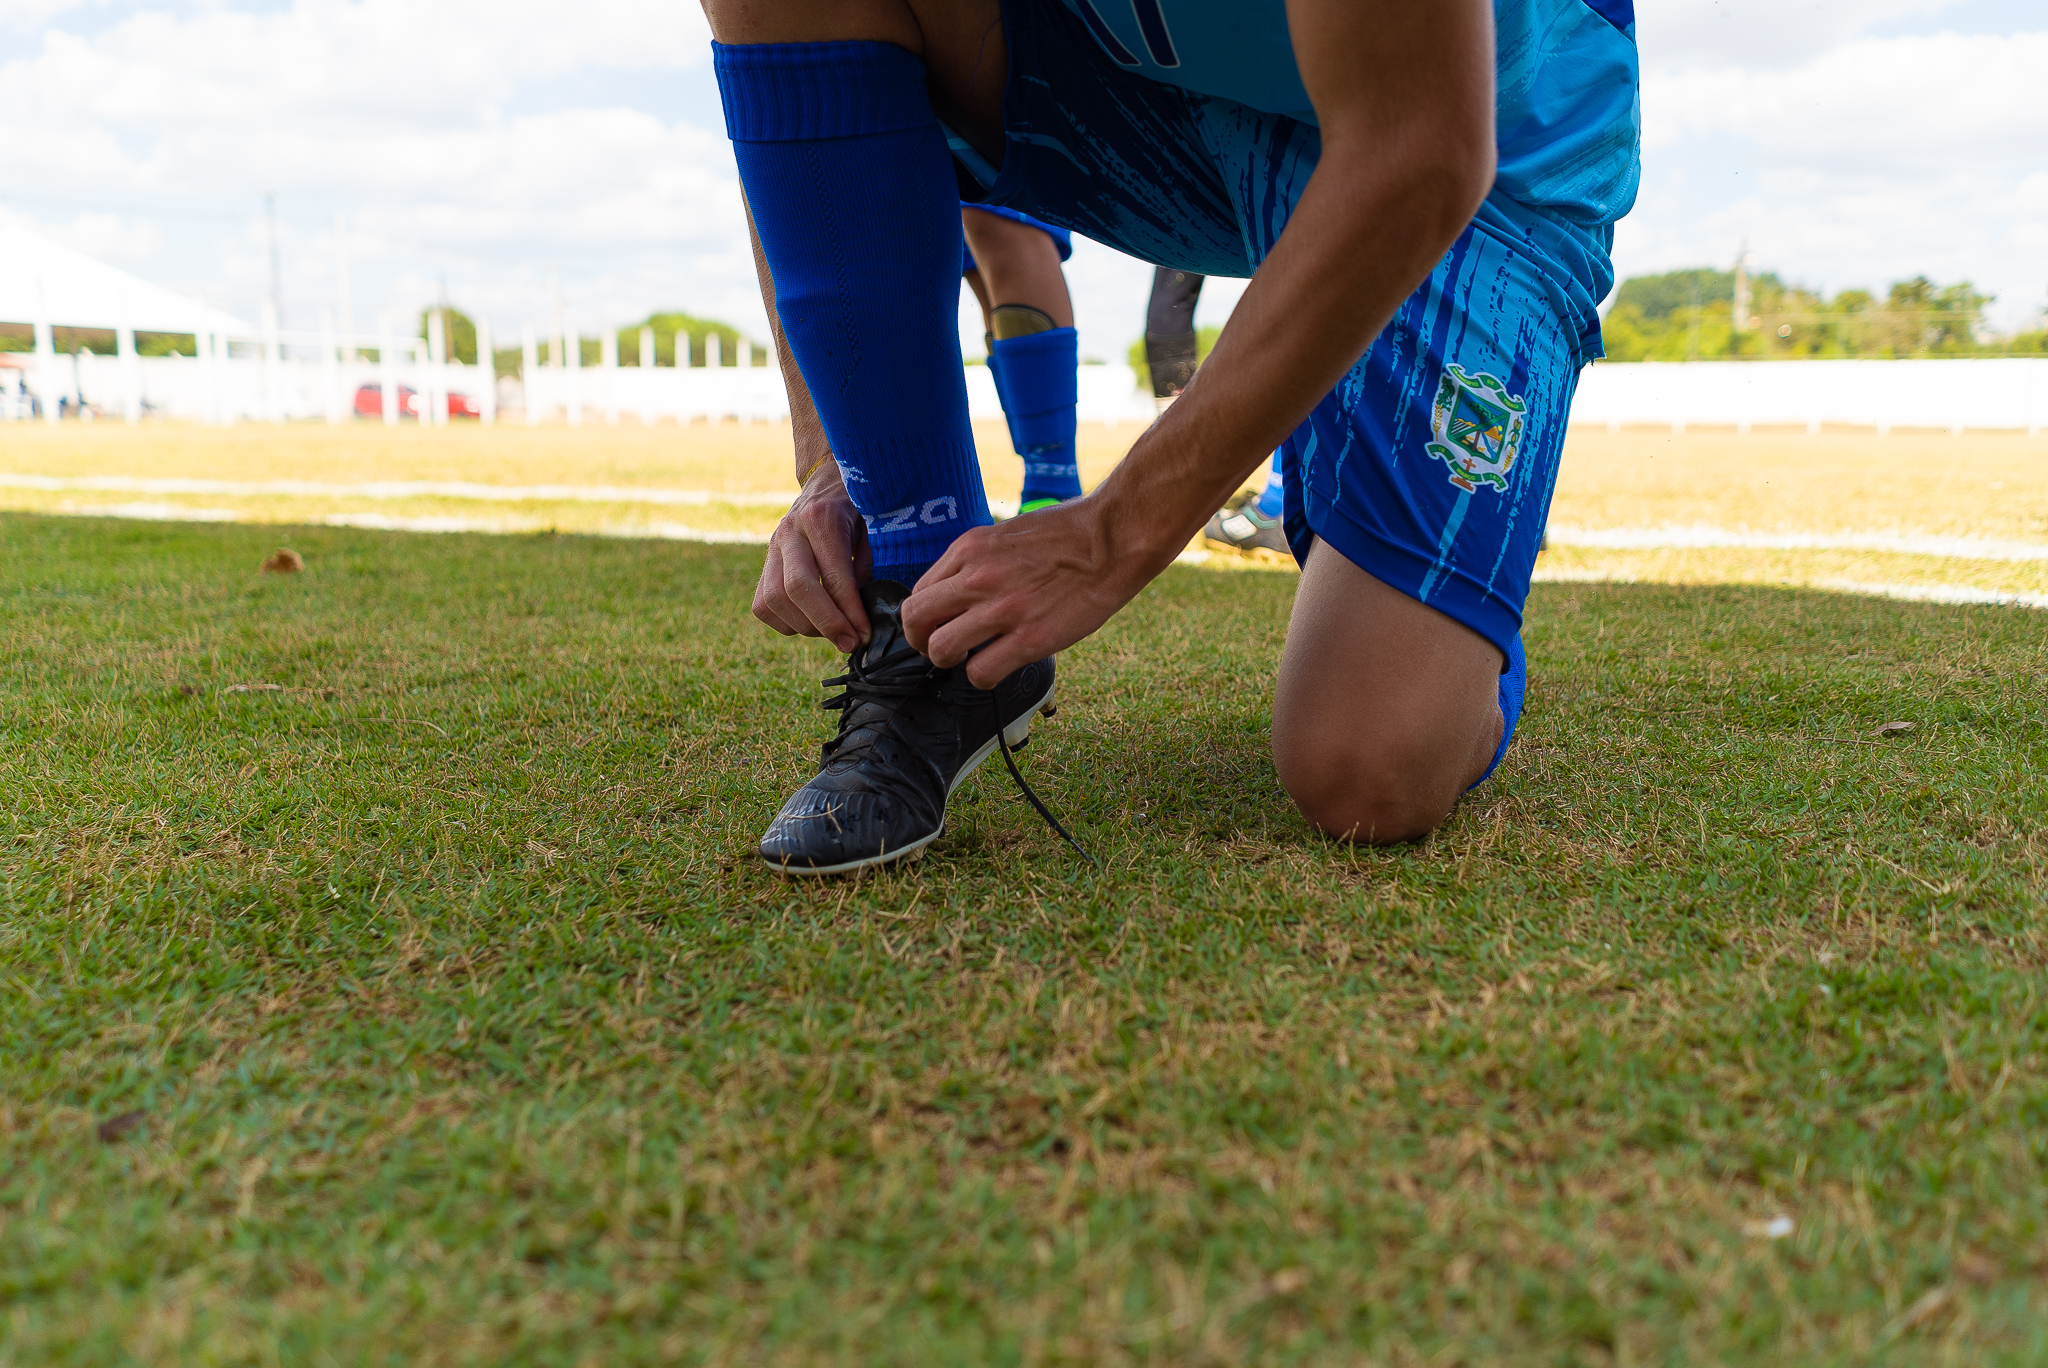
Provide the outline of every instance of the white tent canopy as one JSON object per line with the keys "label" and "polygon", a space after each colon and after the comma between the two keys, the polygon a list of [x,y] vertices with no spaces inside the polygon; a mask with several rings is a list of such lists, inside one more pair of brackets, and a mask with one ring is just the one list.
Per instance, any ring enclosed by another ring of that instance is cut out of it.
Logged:
{"label": "white tent canopy", "polygon": [[247,334],[251,329],[246,321],[146,281],[15,224],[0,220],[0,322],[84,328],[172,333],[222,332]]}

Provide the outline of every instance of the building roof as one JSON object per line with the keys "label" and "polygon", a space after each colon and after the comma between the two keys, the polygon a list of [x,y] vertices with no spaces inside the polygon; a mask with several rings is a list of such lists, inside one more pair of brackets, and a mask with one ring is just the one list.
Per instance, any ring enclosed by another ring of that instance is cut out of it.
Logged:
{"label": "building roof", "polygon": [[251,326],[244,320],[142,279],[20,225],[0,220],[0,322],[105,329],[127,327],[146,332],[187,333],[208,330],[247,333]]}

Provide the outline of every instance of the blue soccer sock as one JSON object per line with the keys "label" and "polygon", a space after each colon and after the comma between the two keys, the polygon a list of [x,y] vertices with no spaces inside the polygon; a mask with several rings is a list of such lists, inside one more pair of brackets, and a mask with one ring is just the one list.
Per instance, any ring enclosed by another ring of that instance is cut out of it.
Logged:
{"label": "blue soccer sock", "polygon": [[997,351],[994,336],[985,334],[985,340],[988,354],[986,364],[998,394],[999,402],[1003,410],[1013,449],[1021,452],[1023,445],[1016,423],[1016,407],[1010,392],[1006,375],[1003,366],[1003,355]]}
{"label": "blue soccer sock", "polygon": [[1076,329],[1066,327],[992,341],[989,357],[1016,449],[1024,463],[1024,480],[1020,503],[1024,507],[1078,497],[1082,493],[1075,453],[1078,349]]}
{"label": "blue soccer sock", "polygon": [[1487,769],[1471,787],[1476,788],[1492,775],[1504,757],[1513,738],[1523,707],[1527,676],[1526,658],[1521,640],[1518,634],[1511,642],[1507,658],[1507,668],[1500,676],[1498,688],[1498,703],[1504,722],[1503,736]]}
{"label": "blue soccer sock", "polygon": [[893,45],[869,42],[714,45],[714,64],[746,199],[774,282],[777,314],[856,506],[867,523],[876,576],[912,585],[963,531],[990,520],[974,452],[957,330],[958,266],[962,252],[958,189],[944,131],[931,110],[922,60]]}
{"label": "blue soccer sock", "polygon": [[1280,518],[1284,511],[1284,487],[1280,452],[1276,449],[1269,467],[1267,482],[1256,503],[1258,513],[1268,518]]}

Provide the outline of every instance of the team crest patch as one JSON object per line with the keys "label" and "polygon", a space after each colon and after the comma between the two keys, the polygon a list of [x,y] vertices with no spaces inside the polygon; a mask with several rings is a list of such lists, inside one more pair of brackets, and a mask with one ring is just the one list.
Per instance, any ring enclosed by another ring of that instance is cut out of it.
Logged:
{"label": "team crest patch", "polygon": [[1483,483],[1502,493],[1507,490],[1507,476],[1519,453],[1525,427],[1526,405],[1521,397],[1510,395],[1501,381],[1488,373],[1469,373],[1456,364],[1450,364],[1432,404],[1432,424],[1435,440],[1427,444],[1427,453],[1447,463],[1450,483],[1470,492]]}

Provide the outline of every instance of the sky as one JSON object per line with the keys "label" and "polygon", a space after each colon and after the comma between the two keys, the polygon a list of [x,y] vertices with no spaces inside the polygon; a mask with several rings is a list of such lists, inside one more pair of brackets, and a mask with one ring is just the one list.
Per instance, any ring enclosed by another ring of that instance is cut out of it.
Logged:
{"label": "sky", "polygon": [[[545,329],[557,302],[586,335],[668,308],[728,320],[760,339],[767,336],[700,11],[686,0],[99,0],[0,0],[0,212],[139,274],[255,320],[271,286],[265,196],[273,196],[285,324],[310,329],[339,304],[342,257],[358,328],[446,297],[512,339],[524,323]],[[1967,278],[1996,295],[1994,325],[2024,327],[2048,304],[2048,7],[2035,0],[1639,0],[1646,168],[1638,206],[1616,231],[1620,275],[1732,262],[1746,242],[1758,268],[1829,291],[1926,274],[1942,282]],[[1068,271],[1085,355],[1118,359],[1141,330],[1150,268],[1080,240]],[[1200,321],[1221,322],[1243,286],[1218,279],[1205,293]],[[963,346],[979,353],[979,316],[962,307]]]}

